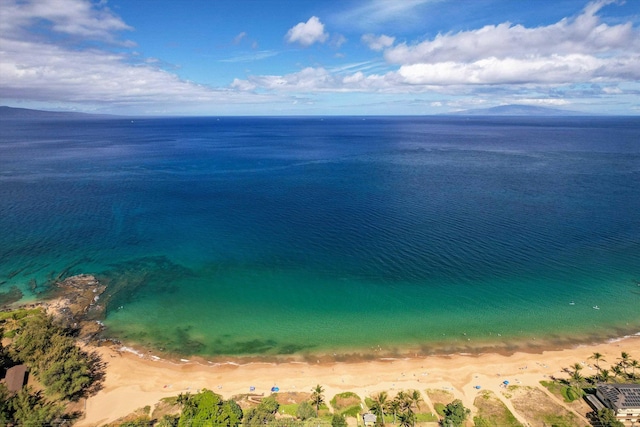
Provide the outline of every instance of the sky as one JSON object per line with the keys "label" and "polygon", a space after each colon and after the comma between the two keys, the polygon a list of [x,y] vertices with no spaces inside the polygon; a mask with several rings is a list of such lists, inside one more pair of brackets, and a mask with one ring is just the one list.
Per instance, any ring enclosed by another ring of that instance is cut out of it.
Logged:
{"label": "sky", "polygon": [[590,114],[640,115],[640,0],[140,0],[0,0],[0,104],[14,107],[138,115],[407,115],[444,114],[464,110],[514,104],[559,108]]}

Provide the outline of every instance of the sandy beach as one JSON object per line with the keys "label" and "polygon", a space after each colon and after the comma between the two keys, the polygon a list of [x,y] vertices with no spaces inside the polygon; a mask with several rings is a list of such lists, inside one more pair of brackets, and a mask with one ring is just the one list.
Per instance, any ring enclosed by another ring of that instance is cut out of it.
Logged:
{"label": "sandy beach", "polygon": [[[578,346],[574,348],[533,353],[518,352],[510,355],[496,354],[431,356],[399,359],[383,359],[355,362],[283,362],[219,363],[186,361],[172,362],[152,355],[123,351],[117,347],[100,347],[96,349],[107,363],[107,374],[103,389],[86,401],[86,416],[77,425],[82,427],[100,425],[117,419],[147,405],[154,406],[161,398],[185,392],[195,392],[203,388],[210,389],[227,398],[250,391],[253,386],[256,393],[268,395],[273,386],[278,386],[281,392],[307,392],[318,383],[324,387],[326,400],[343,391],[353,391],[363,398],[381,391],[388,391],[391,396],[400,390],[417,389],[425,396],[426,389],[447,390],[473,410],[473,401],[481,390],[491,390],[503,401],[521,422],[527,422],[514,409],[510,401],[501,395],[503,380],[515,385],[538,387],[547,393],[538,383],[553,376],[567,377],[562,370],[577,362],[584,364],[584,375],[588,376],[597,372],[590,357],[595,352],[603,353],[606,362],[601,362],[601,368],[616,363],[621,352],[626,352],[637,358],[640,353],[640,336],[636,335],[605,343]],[[576,413],[583,419],[584,414]]]}

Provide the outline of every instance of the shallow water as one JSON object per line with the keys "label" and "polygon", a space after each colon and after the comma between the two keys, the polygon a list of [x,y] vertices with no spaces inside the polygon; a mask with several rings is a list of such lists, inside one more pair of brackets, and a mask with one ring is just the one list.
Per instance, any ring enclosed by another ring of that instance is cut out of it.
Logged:
{"label": "shallow water", "polygon": [[36,122],[2,122],[0,150],[0,293],[19,287],[27,296],[45,290],[53,278],[82,272],[96,274],[110,286],[104,301],[108,304],[107,335],[180,354],[281,354],[377,348],[466,348],[540,340],[562,342],[615,336],[640,331],[640,118],[325,118],[193,118]]}

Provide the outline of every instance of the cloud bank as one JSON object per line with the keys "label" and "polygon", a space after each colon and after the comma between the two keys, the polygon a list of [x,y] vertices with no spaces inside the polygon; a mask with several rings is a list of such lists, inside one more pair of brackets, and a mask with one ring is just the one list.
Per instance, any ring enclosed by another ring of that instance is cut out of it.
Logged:
{"label": "cloud bank", "polygon": [[30,1],[2,0],[2,12],[0,16],[0,95],[3,99],[68,104],[78,103],[96,109],[107,108],[111,111],[124,107],[154,113],[164,106],[179,105],[187,106],[232,103],[274,101],[274,97],[236,92],[221,88],[216,89],[181,79],[175,74],[153,66],[154,60],[139,57],[129,50],[135,43],[120,38],[121,32],[133,30],[108,9],[84,0],[64,0]]}
{"label": "cloud bank", "polygon": [[[624,82],[637,83],[640,78],[640,34],[631,22],[614,25],[603,23],[597,13],[613,0],[600,0],[588,4],[577,16],[563,19],[550,25],[530,28],[508,22],[456,33],[440,34],[431,39],[416,43],[396,43],[393,36],[364,34],[361,41],[374,51],[380,51],[389,66],[396,69],[383,74],[365,74],[359,71],[350,75],[332,74],[324,68],[306,68],[301,71],[281,76],[251,76],[247,82],[249,87],[272,90],[371,91],[402,93],[429,92],[452,92],[469,93],[470,88],[500,86],[516,92],[525,87],[547,88],[547,92],[555,91],[554,96],[558,96],[560,86],[592,84],[613,85]],[[390,2],[373,2],[369,7],[374,8],[391,7]]]}
{"label": "cloud bank", "polygon": [[[466,100],[498,98],[520,102],[562,105],[569,99],[621,96],[636,97],[640,90],[640,32],[631,20],[607,23],[599,15],[605,6],[617,7],[613,0],[592,1],[575,15],[544,26],[530,27],[506,22],[454,33],[447,33],[416,42],[400,41],[394,35],[365,33],[359,40],[370,49],[368,58],[361,57],[348,63],[329,66],[316,59],[313,66],[298,62],[292,70],[237,77],[226,87],[212,87],[180,78],[175,69],[168,71],[161,68],[162,59],[145,58],[134,51],[135,43],[122,37],[133,33],[131,27],[104,5],[86,0],[0,0],[0,97],[10,100],[90,105],[98,109],[103,106],[113,111],[122,107],[146,113],[165,105],[181,109],[204,110],[231,105],[254,105],[288,102],[300,98],[310,99],[316,94],[362,93],[374,96],[378,94],[411,95],[459,97]],[[313,16],[289,29],[283,41],[307,47],[326,42],[337,50],[348,40],[335,32],[331,38],[320,18]],[[380,19],[406,12],[411,7],[426,6],[430,1],[418,0],[399,3],[385,0],[375,0],[363,6]],[[285,61],[286,51],[268,50],[238,52],[214,64],[254,63],[278,55]],[[235,36],[234,43],[244,43],[248,34],[243,31]],[[431,106],[446,105],[438,98],[432,98]]]}

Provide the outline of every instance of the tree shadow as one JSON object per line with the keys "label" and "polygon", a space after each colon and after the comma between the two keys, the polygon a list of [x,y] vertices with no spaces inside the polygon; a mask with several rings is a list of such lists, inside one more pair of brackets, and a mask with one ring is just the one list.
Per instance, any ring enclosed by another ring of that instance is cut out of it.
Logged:
{"label": "tree shadow", "polygon": [[80,392],[75,400],[76,400],[82,397],[87,398],[96,394],[104,388],[104,382],[106,379],[106,374],[107,362],[103,360],[97,351],[87,352],[86,354],[90,371],[91,382],[89,386]]}

